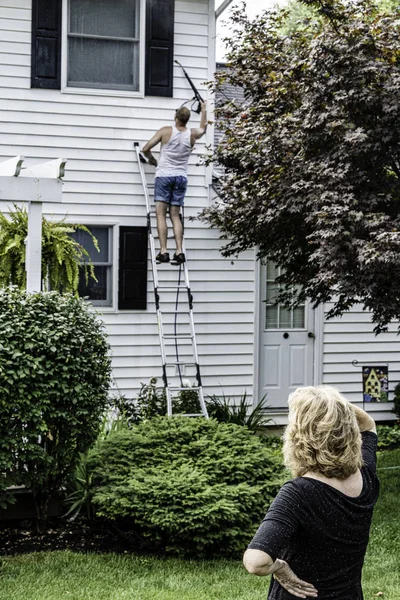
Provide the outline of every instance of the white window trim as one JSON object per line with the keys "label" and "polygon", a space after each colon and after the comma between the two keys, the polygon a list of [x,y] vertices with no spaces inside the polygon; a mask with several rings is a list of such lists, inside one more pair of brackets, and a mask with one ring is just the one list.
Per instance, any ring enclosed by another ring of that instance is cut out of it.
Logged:
{"label": "white window trim", "polygon": [[[107,225],[96,225],[99,227],[103,227],[107,229],[108,235],[108,252],[109,260],[107,261],[107,265],[104,265],[100,262],[92,261],[93,267],[100,266],[106,266],[110,271],[111,276],[107,280],[107,290],[106,294],[107,298],[103,301],[93,300],[89,300],[92,304],[92,305],[98,309],[107,308],[112,308],[114,303],[114,292],[113,279],[115,264],[115,257],[114,252],[113,241],[114,231],[112,227]],[[89,228],[96,227],[96,226],[91,223],[85,225]]]}
{"label": "white window trim", "polygon": [[84,221],[79,221],[75,219],[71,219],[71,224],[79,224],[87,226],[102,226],[111,228],[112,242],[110,249],[112,262],[111,271],[112,269],[111,278],[111,305],[107,306],[102,305],[98,305],[91,303],[95,310],[100,313],[118,313],[118,283],[119,261],[119,231],[120,223],[115,221],[102,221],[92,217]]}
{"label": "white window trim", "polygon": [[144,98],[145,70],[145,47],[146,25],[146,0],[140,0],[140,39],[139,46],[140,50],[139,69],[139,91],[120,90],[106,89],[69,87],[67,82],[68,68],[68,8],[69,0],[63,0],[62,9],[62,41],[61,64],[61,93],[68,94],[77,94],[94,96]]}

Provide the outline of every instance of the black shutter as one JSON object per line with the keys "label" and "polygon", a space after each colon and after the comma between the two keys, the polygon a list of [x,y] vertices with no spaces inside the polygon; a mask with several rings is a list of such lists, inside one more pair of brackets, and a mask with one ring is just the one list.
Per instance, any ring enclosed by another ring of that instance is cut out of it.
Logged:
{"label": "black shutter", "polygon": [[62,0],[32,0],[32,42],[31,65],[31,87],[36,88],[61,89],[61,28]]}
{"label": "black shutter", "polygon": [[120,227],[119,250],[119,282],[118,309],[137,309],[141,310],[146,309],[147,291],[147,245],[148,247],[147,227]]}
{"label": "black shutter", "polygon": [[172,97],[173,93],[173,63],[174,41],[174,0],[147,0],[146,19],[146,70],[145,95],[154,96]]}

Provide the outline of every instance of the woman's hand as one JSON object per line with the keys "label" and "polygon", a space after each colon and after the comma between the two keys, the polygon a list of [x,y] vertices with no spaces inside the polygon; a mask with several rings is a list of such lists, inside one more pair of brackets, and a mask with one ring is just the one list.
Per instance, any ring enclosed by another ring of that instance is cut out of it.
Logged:
{"label": "woman's hand", "polygon": [[283,565],[273,572],[274,577],[279,583],[279,584],[291,594],[300,598],[307,598],[309,597],[316,598],[318,593],[316,589],[313,585],[298,578],[285,561],[280,561]]}

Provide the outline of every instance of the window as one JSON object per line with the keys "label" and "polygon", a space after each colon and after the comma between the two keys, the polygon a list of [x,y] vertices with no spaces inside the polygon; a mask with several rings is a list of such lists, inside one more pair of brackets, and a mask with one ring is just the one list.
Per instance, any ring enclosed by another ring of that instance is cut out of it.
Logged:
{"label": "window", "polygon": [[[174,19],[175,0],[32,0],[31,88],[60,89],[74,93],[82,93],[82,88],[87,88],[86,94],[96,93],[126,96],[143,93],[147,96],[173,97]],[[61,54],[65,57],[62,74]]]}
{"label": "window", "polygon": [[280,286],[275,279],[280,275],[281,271],[272,261],[268,260],[266,271],[266,298],[265,321],[265,329],[305,329],[305,303],[301,304],[295,308],[290,310],[286,308],[280,303],[274,304],[276,298],[279,292]]}
{"label": "window", "polygon": [[141,13],[143,9],[140,0],[68,0],[68,71],[67,78],[68,86],[73,87],[136,91],[140,91],[140,71],[141,55],[143,51],[143,37]]}
{"label": "window", "polygon": [[112,227],[104,226],[87,226],[90,231],[97,240],[101,252],[97,251],[89,234],[84,231],[78,230],[71,236],[86,249],[94,266],[95,274],[97,281],[89,277],[87,284],[84,271],[81,272],[78,291],[81,297],[87,297],[94,305],[101,306],[112,306]]}

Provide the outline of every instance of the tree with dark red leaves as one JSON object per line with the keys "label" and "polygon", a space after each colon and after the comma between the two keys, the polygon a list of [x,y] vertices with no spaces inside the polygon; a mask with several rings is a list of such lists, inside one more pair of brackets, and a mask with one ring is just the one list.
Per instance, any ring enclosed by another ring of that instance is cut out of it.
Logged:
{"label": "tree with dark red leaves", "polygon": [[268,12],[251,22],[240,7],[233,12],[227,70],[216,75],[216,86],[235,85],[244,90],[244,102],[236,103],[226,99],[217,109],[218,122],[223,134],[213,159],[225,168],[219,183],[220,200],[202,213],[201,218],[220,229],[222,239],[228,240],[222,254],[230,256],[256,246],[259,260],[270,258],[282,267],[280,300],[289,305],[308,298],[316,305],[330,301],[334,303],[328,317],[338,316],[360,301],[371,313],[376,332],[384,331],[390,322],[400,318],[400,11],[384,13],[368,0],[347,2],[310,0],[306,2],[319,12],[319,19],[311,19],[304,26],[285,33],[286,10]]}

